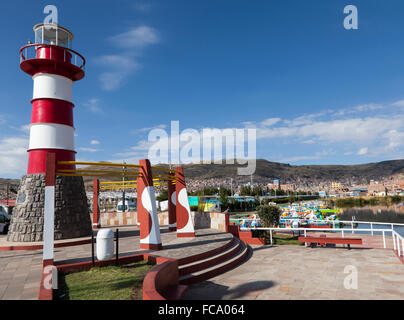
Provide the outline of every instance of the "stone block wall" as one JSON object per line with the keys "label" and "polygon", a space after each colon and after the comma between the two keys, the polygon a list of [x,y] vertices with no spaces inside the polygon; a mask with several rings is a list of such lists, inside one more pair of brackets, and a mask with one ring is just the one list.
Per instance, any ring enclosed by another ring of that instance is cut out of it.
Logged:
{"label": "stone block wall", "polygon": [[[87,204],[87,200],[82,177],[67,177],[57,176],[55,182],[55,240],[83,237],[91,235],[91,221]],[[32,174],[30,175],[24,175],[21,180],[17,196],[16,205],[13,211],[10,227],[7,240],[14,242],[23,242],[42,241],[43,237],[45,174]]]}

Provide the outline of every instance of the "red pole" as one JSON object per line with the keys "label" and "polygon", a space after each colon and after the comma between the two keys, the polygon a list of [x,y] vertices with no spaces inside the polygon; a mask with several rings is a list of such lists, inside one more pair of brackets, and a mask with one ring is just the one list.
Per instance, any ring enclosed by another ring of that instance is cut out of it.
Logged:
{"label": "red pole", "polygon": [[94,179],[93,182],[93,229],[97,229],[100,228],[100,224],[99,217],[100,219],[99,202],[99,181],[98,179]]}

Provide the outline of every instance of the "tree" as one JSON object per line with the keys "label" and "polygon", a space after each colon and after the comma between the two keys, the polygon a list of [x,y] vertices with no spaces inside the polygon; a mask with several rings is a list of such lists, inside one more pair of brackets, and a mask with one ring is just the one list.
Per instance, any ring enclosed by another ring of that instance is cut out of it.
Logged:
{"label": "tree", "polygon": [[156,197],[156,200],[160,202],[161,201],[169,200],[168,199],[168,193],[167,189],[163,189],[160,193],[158,197]]}
{"label": "tree", "polygon": [[274,205],[263,205],[259,207],[258,214],[260,218],[263,223],[264,227],[275,227],[279,225],[279,220],[281,213],[281,211],[279,207]]}
{"label": "tree", "polygon": [[222,211],[226,210],[228,208],[229,204],[228,197],[228,193],[226,189],[220,189],[219,198],[220,196],[220,201],[222,205]]}

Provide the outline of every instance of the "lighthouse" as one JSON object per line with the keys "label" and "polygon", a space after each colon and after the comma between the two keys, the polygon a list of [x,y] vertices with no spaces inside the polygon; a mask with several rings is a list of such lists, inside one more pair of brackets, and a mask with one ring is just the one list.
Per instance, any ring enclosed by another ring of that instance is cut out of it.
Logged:
{"label": "lighthouse", "polygon": [[[75,132],[73,117],[74,104],[72,91],[74,83],[84,78],[85,59],[82,55],[72,49],[72,45],[74,37],[71,31],[55,23],[47,24],[34,25],[35,42],[24,46],[20,50],[20,69],[33,78],[32,112],[31,116],[27,174],[22,177],[13,214],[8,237],[8,241],[41,241],[43,234],[43,219],[45,176],[45,161],[47,153],[54,153],[56,161],[75,161],[76,154],[74,142]],[[91,224],[82,177],[65,177],[57,176],[55,183],[55,239],[63,239],[87,236],[91,231]],[[57,165],[56,169],[75,169],[75,165]]]}

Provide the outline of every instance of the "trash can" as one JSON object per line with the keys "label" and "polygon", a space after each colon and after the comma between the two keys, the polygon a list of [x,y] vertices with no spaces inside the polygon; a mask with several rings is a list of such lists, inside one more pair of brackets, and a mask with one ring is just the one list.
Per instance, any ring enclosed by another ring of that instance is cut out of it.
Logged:
{"label": "trash can", "polygon": [[97,259],[101,261],[112,259],[114,255],[114,234],[112,229],[102,229],[97,232],[96,249]]}

